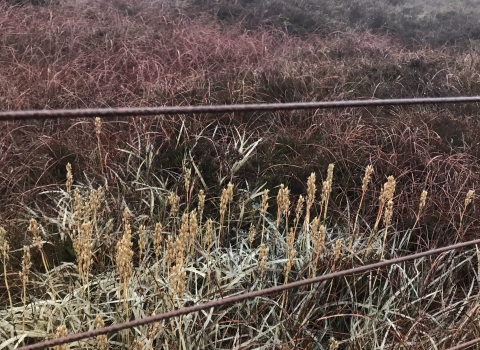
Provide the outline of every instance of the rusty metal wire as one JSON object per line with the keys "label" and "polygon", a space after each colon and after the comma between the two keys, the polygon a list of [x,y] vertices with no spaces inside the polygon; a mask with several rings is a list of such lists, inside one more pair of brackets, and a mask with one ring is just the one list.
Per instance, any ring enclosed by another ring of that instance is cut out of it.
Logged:
{"label": "rusty metal wire", "polygon": [[466,349],[472,346],[480,343],[480,338],[477,338],[472,340],[458,345],[447,349],[445,350],[457,350]]}
{"label": "rusty metal wire", "polygon": [[[363,266],[335,272],[320,276],[260,290],[233,296],[179,309],[164,313],[106,327],[76,334],[71,334],[65,337],[46,341],[18,348],[20,350],[37,350],[55,346],[101,335],[120,331],[124,329],[141,326],[147,324],[180,316],[195,312],[209,309],[239,302],[257,297],[280,292],[294,288],[304,286],[310,284],[322,282],[336,278],[360,273],[396,264],[413,260],[432,255],[466,247],[480,243],[480,239],[470,241],[456,244],[406,256],[380,262]],[[457,349],[456,347],[449,350]]]}
{"label": "rusty metal wire", "polygon": [[314,109],[324,109],[358,107],[372,107],[392,105],[411,105],[434,104],[459,103],[469,103],[480,102],[480,96],[476,96],[468,97],[464,96],[462,97],[428,98],[394,99],[374,100],[327,101],[315,102],[249,104],[198,106],[173,106],[141,108],[101,108],[79,109],[51,110],[9,111],[0,111],[0,121],[15,120],[40,119],[63,118],[88,117],[88,118],[97,117],[143,116],[181,114],[210,113],[243,112]]}

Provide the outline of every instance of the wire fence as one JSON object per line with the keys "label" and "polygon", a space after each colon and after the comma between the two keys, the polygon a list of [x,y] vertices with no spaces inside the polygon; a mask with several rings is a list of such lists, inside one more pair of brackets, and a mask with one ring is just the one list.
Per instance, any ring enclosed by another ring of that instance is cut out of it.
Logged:
{"label": "wire fence", "polygon": [[317,102],[283,103],[246,104],[226,105],[196,106],[148,107],[150,108],[98,108],[84,109],[50,110],[10,111],[0,111],[0,121],[15,120],[38,119],[66,118],[83,117],[89,118],[98,117],[146,116],[181,114],[221,113],[234,112],[282,111],[293,110],[318,109],[347,108],[352,107],[375,107],[397,105],[414,105],[437,104],[468,103],[480,103],[480,96],[474,96],[472,97],[425,98],[399,99],[371,100],[329,101]]}
{"label": "wire fence", "polygon": [[[0,112],[0,121],[38,119],[87,117],[85,118],[98,117],[145,116],[180,114],[243,112],[316,109],[324,109],[358,107],[375,107],[393,105],[412,105],[462,103],[480,103],[480,95],[471,97],[427,98],[375,100],[339,101],[315,102],[296,103],[248,104],[212,106],[187,106],[136,108],[114,108],[55,110],[7,111]],[[169,312],[109,326],[85,332],[68,335],[64,337],[21,347],[20,350],[37,350],[60,345],[98,336],[169,319],[191,313],[237,303],[245,300],[280,292],[316,283],[324,282],[335,278],[362,273],[377,269],[418,259],[429,256],[480,244],[479,239],[438,248],[418,253],[376,263],[331,273],[316,277],[233,296],[175,310]],[[458,350],[467,348],[480,343],[480,338],[466,342],[446,350]]]}

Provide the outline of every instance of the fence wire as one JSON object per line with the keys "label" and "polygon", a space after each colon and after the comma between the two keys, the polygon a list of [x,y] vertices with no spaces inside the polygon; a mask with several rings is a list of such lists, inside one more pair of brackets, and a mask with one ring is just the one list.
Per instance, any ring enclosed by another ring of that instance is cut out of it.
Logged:
{"label": "fence wire", "polygon": [[75,334],[71,334],[61,338],[46,341],[18,348],[20,350],[37,350],[60,345],[109,333],[114,333],[129,328],[137,327],[148,324],[200,311],[240,302],[245,300],[280,292],[307,285],[326,281],[334,278],[361,273],[380,268],[413,260],[428,256],[462,248],[478,244],[480,244],[480,239],[470,241],[451,245],[445,247],[428,250],[427,251],[406,256],[380,262],[350,269],[339,271],[308,279],[293,282],[286,284],[237,295],[175,310],[168,312],[135,320]]}
{"label": "fence wire", "polygon": [[393,99],[373,100],[327,101],[315,102],[285,103],[240,104],[231,105],[193,106],[172,106],[141,108],[100,108],[78,109],[48,110],[12,111],[0,111],[0,121],[15,120],[65,118],[86,117],[84,118],[101,117],[147,116],[181,114],[221,113],[236,112],[276,111],[285,110],[322,109],[357,107],[373,107],[393,105],[414,105],[460,103],[476,103],[480,102],[480,96],[475,96],[469,97],[464,96],[460,97],[430,98]]}

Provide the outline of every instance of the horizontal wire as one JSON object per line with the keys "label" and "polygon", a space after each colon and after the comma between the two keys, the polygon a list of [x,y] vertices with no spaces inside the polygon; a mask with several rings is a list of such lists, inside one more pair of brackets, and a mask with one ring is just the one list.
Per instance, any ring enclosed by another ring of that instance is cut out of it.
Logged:
{"label": "horizontal wire", "polygon": [[320,276],[264,289],[212,301],[192,306],[182,308],[164,313],[109,326],[80,333],[71,334],[61,338],[46,341],[18,348],[18,350],[35,350],[42,349],[93,337],[104,334],[118,332],[122,330],[176,317],[229,304],[232,304],[257,297],[311,284],[326,281],[335,278],[359,273],[428,256],[470,246],[480,243],[480,239],[476,239],[471,241],[460,243],[397,258],[363,266],[335,272]]}
{"label": "horizontal wire", "polygon": [[331,101],[311,102],[282,103],[245,104],[223,105],[177,106],[122,108],[99,108],[77,109],[43,110],[15,111],[0,111],[0,121],[14,120],[37,119],[65,118],[84,117],[110,117],[133,116],[163,115],[180,114],[209,113],[242,112],[285,110],[318,109],[344,108],[353,107],[369,107],[393,105],[409,105],[432,104],[459,103],[469,103],[480,102],[480,96],[460,97],[422,98],[398,99],[368,100]]}
{"label": "horizontal wire", "polygon": [[447,350],[459,350],[468,348],[472,346],[480,343],[480,338],[476,338],[468,342],[463,343],[453,347],[446,349]]}

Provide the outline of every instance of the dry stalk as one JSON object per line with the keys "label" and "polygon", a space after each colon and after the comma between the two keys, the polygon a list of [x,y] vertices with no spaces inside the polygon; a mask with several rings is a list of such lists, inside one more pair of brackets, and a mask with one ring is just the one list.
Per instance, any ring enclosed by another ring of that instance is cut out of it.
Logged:
{"label": "dry stalk", "polygon": [[71,190],[73,183],[72,167],[70,163],[67,163],[66,168],[67,172],[66,179],[66,187],[68,196],[70,197],[71,194]]}
{"label": "dry stalk", "polygon": [[229,208],[227,228],[227,233],[229,232],[230,220],[230,204],[233,199],[233,183],[228,183],[227,188],[223,188],[220,200],[220,212],[219,233],[217,245],[217,248],[220,247],[221,238],[225,236],[225,233],[223,229],[223,226],[225,218],[225,214],[227,209],[227,204]]}
{"label": "dry stalk", "polygon": [[22,324],[22,329],[24,333],[25,331],[25,321],[26,301],[26,295],[27,297],[26,288],[29,279],[29,275],[30,269],[32,265],[30,252],[30,248],[28,246],[24,246],[23,249],[22,267],[22,271],[18,274],[22,280],[23,292],[23,301]]}
{"label": "dry stalk", "polygon": [[194,209],[190,212],[189,219],[189,238],[188,242],[189,250],[189,254],[193,256],[195,243],[195,239],[198,233],[198,228],[197,211],[198,210]]}
{"label": "dry stalk", "polygon": [[203,211],[204,211],[205,203],[206,196],[205,195],[204,190],[200,190],[198,196],[198,215],[199,227],[202,227]]}
{"label": "dry stalk", "polygon": [[302,244],[305,246],[307,245],[307,241],[310,233],[310,219],[311,209],[315,200],[316,186],[316,175],[312,172],[307,180],[307,190],[306,209],[303,228]]}
{"label": "dry stalk", "polygon": [[460,213],[460,230],[459,228],[460,234],[460,239],[463,239],[464,234],[463,227],[463,222],[464,216],[466,212],[467,208],[472,202],[474,194],[475,191],[471,189],[467,193],[464,202],[463,210]]}
{"label": "dry stalk", "polygon": [[262,200],[260,208],[261,219],[262,221],[261,241],[261,243],[263,243],[265,228],[265,219],[269,204],[268,205],[269,194],[269,190],[267,189],[266,188],[263,192],[262,196]]}
{"label": "dry stalk", "polygon": [[382,250],[380,258],[381,261],[383,259],[386,241],[387,236],[388,232],[388,229],[391,223],[391,219],[393,214],[393,200],[389,200],[386,207],[384,217],[384,233],[382,246]]}
{"label": "dry stalk", "polygon": [[341,253],[342,243],[340,239],[335,240],[334,253],[333,269],[334,271],[339,261]]}
{"label": "dry stalk", "polygon": [[91,266],[93,262],[92,255],[92,231],[93,231],[91,223],[87,221],[87,223],[82,224],[80,232],[73,244],[77,257],[77,262],[79,274],[82,280],[83,285],[87,285],[88,301],[88,310],[90,310],[90,294],[89,275],[89,271]]}
{"label": "dry stalk", "polygon": [[191,180],[191,169],[189,168],[185,168],[184,171],[184,184],[186,196],[186,207],[188,211],[190,199],[189,197]]}
{"label": "dry stalk", "polygon": [[147,238],[145,225],[140,225],[139,230],[139,242],[138,240],[139,251],[140,255],[139,256],[140,264],[144,259],[145,261],[146,257],[143,257],[143,253],[146,252]]}
{"label": "dry stalk", "polygon": [[101,148],[101,139],[100,139],[102,127],[102,123],[100,118],[98,117],[96,117],[94,121],[95,127],[95,131],[97,139],[97,147],[99,158],[99,163],[102,174],[104,171],[104,166]]}
{"label": "dry stalk", "polygon": [[299,223],[302,212],[305,199],[302,195],[300,195],[298,200],[295,212],[296,215],[294,221],[294,231],[296,232],[298,227],[298,223]]}
{"label": "dry stalk", "polygon": [[51,290],[53,302],[54,301],[56,300],[56,293],[54,288],[52,282],[50,275],[48,266],[45,255],[43,249],[43,244],[40,238],[39,233],[39,229],[38,224],[36,220],[32,218],[33,219],[30,219],[28,231],[32,233],[34,242],[37,247],[38,248],[41,255],[43,265],[45,269],[45,272],[47,279],[49,285]]}
{"label": "dry stalk", "polygon": [[9,259],[9,253],[10,249],[9,244],[6,238],[6,231],[1,225],[0,227],[0,251],[2,255],[3,268],[4,272],[4,276],[5,286],[7,290],[10,306],[10,310],[12,314],[12,319],[13,317],[13,304],[10,290],[7,277],[7,263]]}
{"label": "dry stalk", "polygon": [[259,263],[260,275],[262,279],[264,275],[264,274],[266,270],[267,264],[268,255],[268,251],[265,245],[265,244],[262,243],[260,246],[258,259]]}
{"label": "dry stalk", "polygon": [[372,232],[368,240],[367,245],[366,254],[370,250],[372,242],[377,232],[380,221],[384,212],[385,206],[389,201],[393,199],[395,191],[396,182],[394,176],[389,176],[383,186],[379,198],[379,210],[377,214],[377,218]]}
{"label": "dry stalk", "polygon": [[288,232],[288,221],[290,202],[289,196],[290,190],[281,183],[279,191],[277,195],[277,213],[276,228],[274,241],[273,246],[274,248],[276,245],[276,239],[280,232],[280,222],[283,214],[285,218],[285,232]]}
{"label": "dry stalk", "polygon": [[[97,345],[99,350],[106,350],[108,347],[108,341],[107,336],[103,334],[96,337]],[[101,315],[97,315],[96,318],[96,329],[99,329],[104,327],[104,323],[103,319]]]}
{"label": "dry stalk", "polygon": [[[117,243],[116,266],[119,273],[120,281],[123,285],[123,290],[124,308],[127,322],[129,319],[129,310],[128,306],[129,288],[129,283],[130,279],[133,274],[133,261],[132,263],[133,254],[131,236],[131,229],[129,221],[129,212],[126,207],[123,213],[123,219],[124,233],[121,240]],[[125,332],[127,346],[129,343],[129,331],[128,328]]]}
{"label": "dry stalk", "polygon": [[333,177],[334,164],[332,163],[328,165],[327,173],[327,177],[326,181],[323,182],[322,187],[321,203],[320,208],[320,212],[319,216],[321,216],[323,210],[323,220],[327,219],[326,218],[329,200],[332,189]]}
{"label": "dry stalk", "polygon": [[366,191],[372,175],[374,170],[372,165],[368,165],[365,170],[365,173],[362,182],[362,194],[360,200],[359,206],[355,217],[354,225],[352,233],[351,241],[350,242],[349,249],[352,249],[354,242],[357,230],[358,220],[360,212],[365,196]]}

